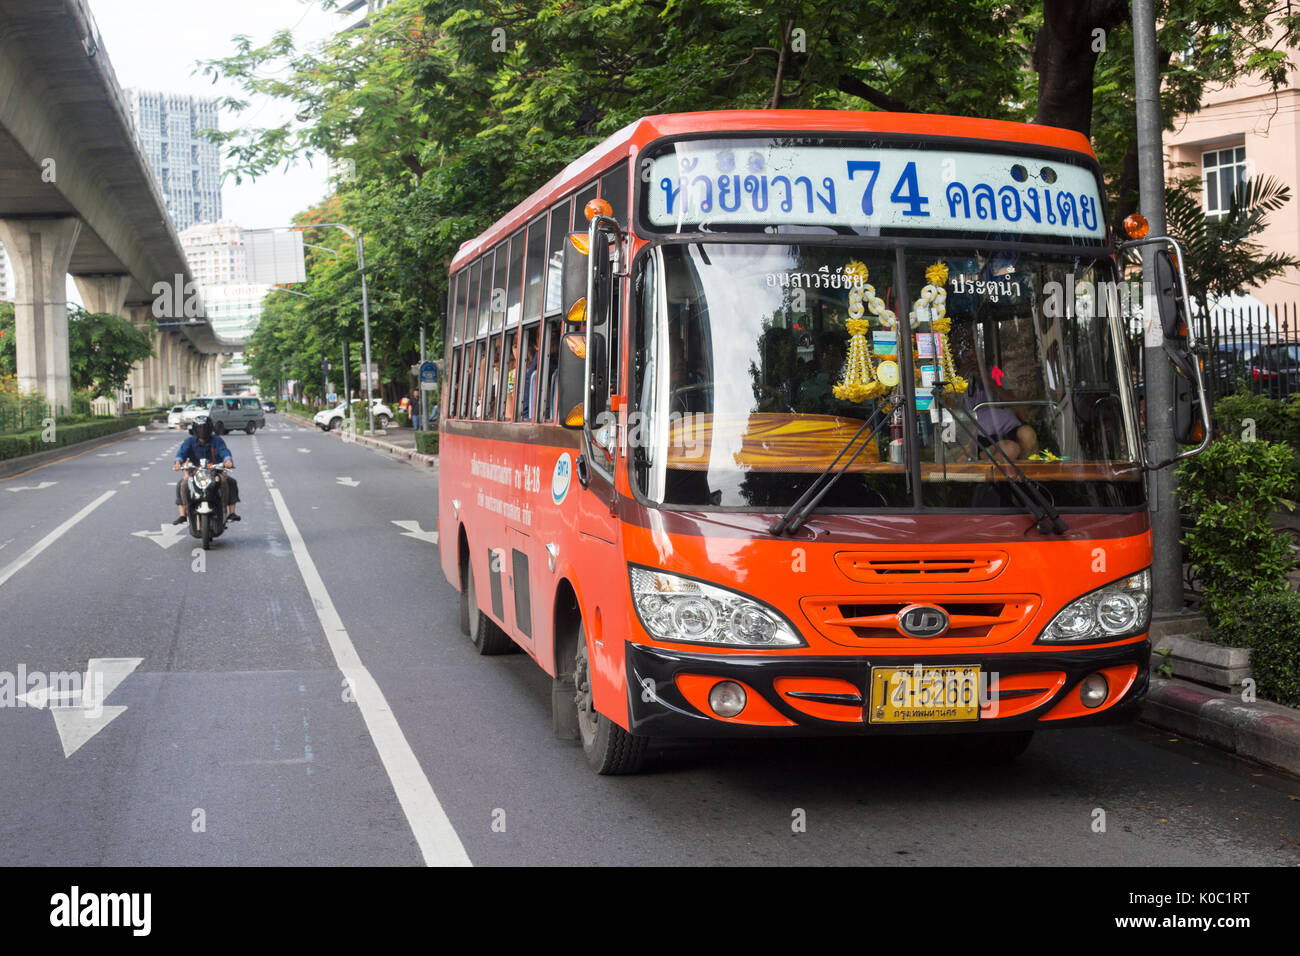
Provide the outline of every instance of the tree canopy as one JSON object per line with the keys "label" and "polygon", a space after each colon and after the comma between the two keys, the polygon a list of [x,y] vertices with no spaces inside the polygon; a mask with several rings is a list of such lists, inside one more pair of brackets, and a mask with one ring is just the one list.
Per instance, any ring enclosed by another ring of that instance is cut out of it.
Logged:
{"label": "tree canopy", "polygon": [[[315,48],[299,49],[286,29],[261,46],[236,36],[232,56],[202,64],[207,73],[234,78],[246,92],[226,105],[239,110],[256,94],[291,101],[295,120],[272,128],[242,128],[219,134],[233,178],[261,175],[282,164],[326,158],[340,171],[335,196],[301,221],[345,221],[365,233],[376,357],[385,381],[404,381],[422,321],[439,329],[448,262],[458,248],[584,151],[639,116],[665,112],[764,107],[892,110],[1022,120],[1072,128],[1091,135],[1105,172],[1115,221],[1137,207],[1132,41],[1127,0],[957,0],[793,2],[777,10],[728,0],[485,0],[469,8],[442,0],[394,0],[360,29]],[[1206,90],[1249,77],[1282,84],[1300,23],[1300,7],[1262,0],[1163,0],[1157,3],[1165,122],[1198,106]],[[274,335],[304,354],[293,377],[319,382],[320,357],[338,355],[342,341],[358,342],[359,296],[354,249],[338,231],[323,230],[309,241],[340,249],[338,257],[313,252],[306,300],[274,293],[262,321],[271,325],[256,341],[255,369],[279,354],[266,339]]]}

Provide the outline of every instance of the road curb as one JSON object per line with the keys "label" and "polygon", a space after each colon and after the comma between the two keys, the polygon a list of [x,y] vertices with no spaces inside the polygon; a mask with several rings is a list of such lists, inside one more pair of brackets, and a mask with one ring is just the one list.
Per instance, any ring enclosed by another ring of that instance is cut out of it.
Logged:
{"label": "road curb", "polygon": [[1201,686],[1177,679],[1153,677],[1140,717],[1143,722],[1188,737],[1295,775],[1300,775],[1300,711],[1265,701],[1243,702],[1239,695],[1220,694]]}
{"label": "road curb", "polygon": [[[406,459],[411,464],[418,467],[437,467],[438,456],[423,454],[413,449],[408,449],[372,436],[357,435],[344,439],[342,432],[329,431],[325,434],[334,435],[347,443],[362,444],[389,455]],[[285,416],[315,428],[317,427],[314,423],[295,414],[284,412]]]}

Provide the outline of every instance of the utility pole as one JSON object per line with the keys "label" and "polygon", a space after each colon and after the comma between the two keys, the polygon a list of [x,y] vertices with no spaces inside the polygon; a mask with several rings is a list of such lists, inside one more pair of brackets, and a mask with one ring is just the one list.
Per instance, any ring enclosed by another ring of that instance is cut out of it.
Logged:
{"label": "utility pole", "polygon": [[[1167,235],[1165,203],[1159,70],[1154,0],[1132,0],[1140,207],[1150,226],[1150,236]],[[1166,461],[1177,455],[1174,427],[1173,367],[1163,351],[1163,329],[1155,302],[1154,287],[1156,247],[1148,246],[1143,249],[1144,321],[1146,325],[1144,344],[1144,378],[1145,416],[1151,461]],[[1183,611],[1183,586],[1176,476],[1171,466],[1149,474],[1150,508],[1154,539],[1153,568],[1153,611],[1157,614],[1175,614]]]}
{"label": "utility pole", "polygon": [[[419,388],[420,416],[420,421],[424,426],[427,431],[427,409],[426,396],[427,392],[421,378],[417,383]],[[426,325],[422,323],[420,329],[420,359],[421,369],[426,360]]]}
{"label": "utility pole", "polygon": [[345,337],[342,347],[343,355],[344,399],[350,412],[351,391],[350,393],[350,372],[349,349],[348,342]]}

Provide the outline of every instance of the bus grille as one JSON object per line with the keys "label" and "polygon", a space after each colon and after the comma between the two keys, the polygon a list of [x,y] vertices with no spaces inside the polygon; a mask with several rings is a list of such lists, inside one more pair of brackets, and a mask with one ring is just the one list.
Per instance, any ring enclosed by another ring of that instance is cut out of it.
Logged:
{"label": "bus grille", "polygon": [[835,559],[842,572],[852,580],[867,584],[888,583],[896,585],[908,579],[928,584],[959,583],[968,584],[992,580],[1005,569],[1008,559],[1006,552],[995,550],[973,552],[967,551],[949,554],[935,552],[929,548],[904,551],[843,552],[836,554]]}
{"label": "bus grille", "polygon": [[909,605],[920,604],[940,608],[949,616],[950,628],[938,637],[923,640],[937,647],[970,644],[995,644],[1011,639],[1029,623],[1041,602],[1036,596],[981,596],[975,601],[970,594],[957,598],[943,598],[930,595],[918,595],[914,597],[879,599],[818,597],[803,599],[801,605],[810,622],[824,635],[837,643],[852,645],[889,643],[916,640],[898,629],[898,613]]}

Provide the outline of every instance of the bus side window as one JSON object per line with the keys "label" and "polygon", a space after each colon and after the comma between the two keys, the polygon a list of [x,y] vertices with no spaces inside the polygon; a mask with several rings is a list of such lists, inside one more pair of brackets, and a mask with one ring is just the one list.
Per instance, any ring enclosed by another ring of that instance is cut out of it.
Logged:
{"label": "bus side window", "polygon": [[538,336],[539,326],[535,325],[524,330],[523,337],[523,347],[521,348],[517,391],[519,415],[518,421],[531,421],[535,419],[536,399],[535,386],[537,377],[538,349]]}
{"label": "bus side window", "polygon": [[557,381],[558,355],[560,344],[560,319],[553,319],[546,322],[546,337],[544,359],[539,364],[538,392],[543,396],[542,403],[543,421],[554,422],[556,418],[556,404],[558,397]]}
{"label": "bus side window", "polygon": [[499,418],[506,421],[513,420],[515,407],[517,383],[517,371],[516,334],[512,331],[506,333],[503,356],[503,368],[501,386],[502,393]]}

